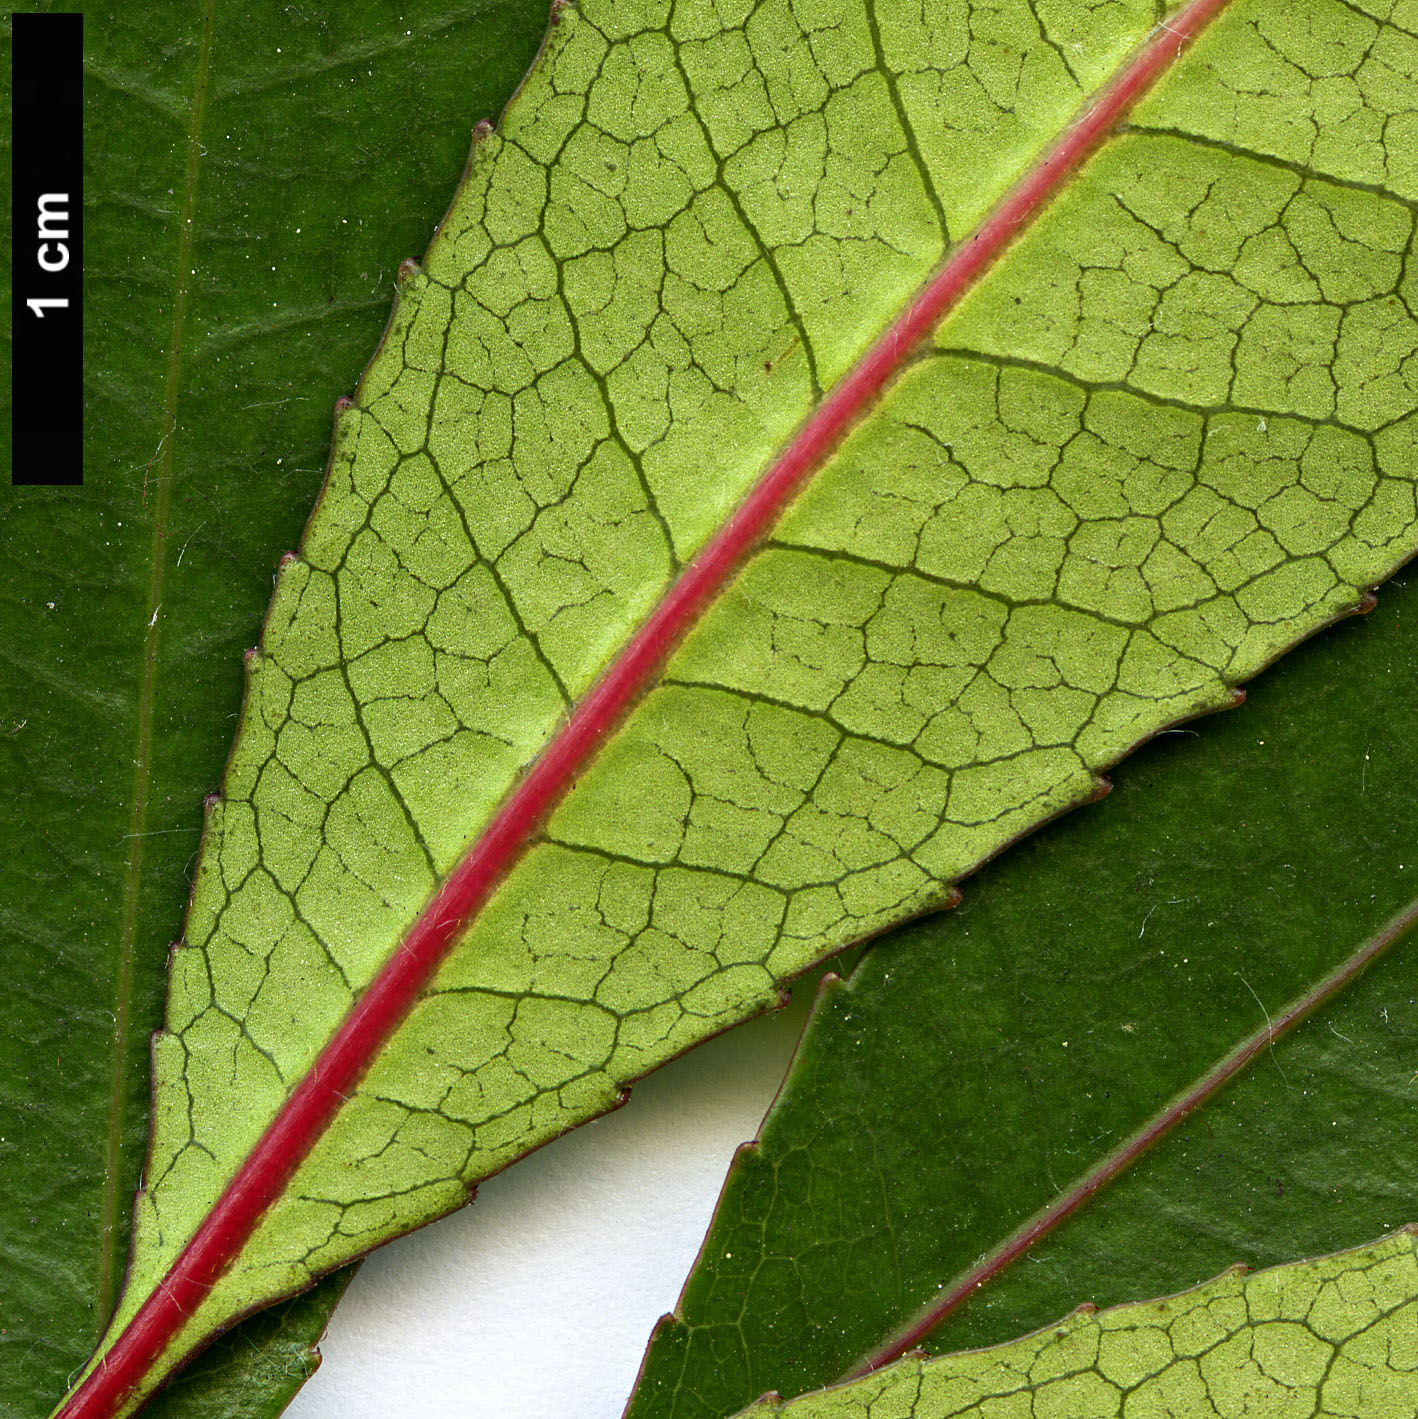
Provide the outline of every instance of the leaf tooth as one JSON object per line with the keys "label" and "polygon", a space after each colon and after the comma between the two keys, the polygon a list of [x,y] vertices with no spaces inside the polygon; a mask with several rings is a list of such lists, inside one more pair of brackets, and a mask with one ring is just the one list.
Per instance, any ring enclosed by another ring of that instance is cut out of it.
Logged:
{"label": "leaf tooth", "polygon": [[756,1136],[738,1144],[734,1151],[731,1162],[730,1167],[735,1167],[748,1157],[760,1154],[762,1150],[761,1139]]}

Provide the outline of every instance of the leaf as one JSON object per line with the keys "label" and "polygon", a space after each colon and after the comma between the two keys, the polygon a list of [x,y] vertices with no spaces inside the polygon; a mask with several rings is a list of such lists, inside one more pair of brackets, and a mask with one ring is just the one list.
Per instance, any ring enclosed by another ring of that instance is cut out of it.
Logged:
{"label": "leaf", "polygon": [[939,1359],[908,1359],[849,1385],[782,1404],[767,1401],[746,1412],[758,1419],[785,1413],[801,1419],[871,1415],[871,1419],[927,1419],[1037,1412],[1097,1416],[1245,1415],[1263,1413],[1346,1415],[1366,1419],[1409,1411],[1418,1381],[1418,1347],[1414,1343],[1418,1285],[1414,1232],[1409,1229],[1384,1242],[1341,1255],[1242,1276],[1232,1273],[1183,1295],[1095,1313],[1080,1311],[1046,1330],[992,1350]]}
{"label": "leaf", "polygon": [[[338,430],[327,489],[301,549],[281,576],[221,803],[213,807],[156,1063],[156,1125],[128,1288],[87,1396],[104,1413],[240,1314],[461,1200],[469,1183],[612,1101],[628,1078],[771,1001],[777,983],[848,941],[948,899],[951,880],[1040,819],[1090,794],[1097,770],[1164,723],[1230,701],[1230,687],[1309,630],[1362,603],[1361,589],[1412,551],[1411,409],[1400,285],[1412,216],[1374,188],[1373,152],[1307,155],[1328,177],[1159,132],[1116,139],[949,319],[680,647],[662,680],[588,769],[584,763],[755,534],[892,365],[1047,190],[1027,184],[952,260],[864,367],[804,428],[724,538],[706,539],[763,463],[938,259],[944,219],[964,232],[1079,98],[1057,40],[1034,31],[1019,104],[994,115],[1000,170],[948,183],[953,136],[910,129],[930,68],[884,83],[878,61],[916,65],[935,37],[836,18],[785,61],[771,23],[740,30],[685,12],[673,46],[623,8],[564,12],[538,69],[479,159]],[[1242,5],[1133,117],[1179,128],[1213,123],[1207,59],[1249,35]],[[1179,46],[1170,31],[1144,49],[1061,151],[1080,153]],[[1375,36],[1358,18],[1318,40],[1258,8],[1314,69],[1357,59]],[[1110,10],[1079,43],[1093,83],[1151,23]],[[1038,274],[1074,263],[1086,300],[1073,333],[1038,298]],[[938,480],[907,525],[900,471]],[[627,644],[675,565],[707,547]],[[766,75],[762,94],[739,83],[749,48]],[[808,222],[815,131],[828,151]],[[768,99],[806,110],[780,133]],[[528,852],[522,842],[579,773]],[[497,800],[549,741],[496,818]],[[1092,267],[1100,240],[1119,264]],[[545,186],[537,159],[561,153]]]}
{"label": "leaf", "polygon": [[[295,543],[321,481],[334,399],[348,390],[386,321],[393,272],[404,255],[423,246],[465,164],[469,131],[481,115],[497,112],[545,34],[545,3],[419,4],[380,6],[222,8],[215,16],[198,157],[189,174],[189,120],[202,32],[200,7],[163,3],[88,18],[86,38],[86,479],[84,489],[8,489],[0,522],[5,597],[0,675],[0,759],[7,781],[0,877],[7,1001],[0,1041],[0,1413],[40,1419],[92,1351],[122,1279],[132,1195],[141,1171],[150,1109],[148,1037],[161,1024],[167,946],[177,933],[197,845],[203,796],[218,785],[241,703],[240,650],[256,642],[278,556]],[[164,1414],[275,1413],[292,1388],[343,1280],[333,1278],[286,1315],[294,1340],[275,1342],[268,1317],[203,1356],[204,1379]],[[181,358],[169,365],[185,181],[196,182]],[[165,402],[175,394],[176,429],[165,431]]]}
{"label": "leaf", "polygon": [[[1107,804],[1055,823],[974,878],[958,911],[904,929],[866,953],[846,982],[827,988],[757,1143],[740,1153],[678,1310],[652,1340],[627,1419],[700,1419],[734,1412],[771,1388],[788,1396],[836,1382],[920,1342],[936,1353],[998,1342],[1051,1322],[1084,1300],[1108,1306],[1178,1290],[1239,1261],[1270,1264],[1360,1243],[1410,1218],[1418,1179],[1404,1138],[1412,1115],[1418,804],[1412,790],[1418,678],[1413,632],[1418,584],[1408,571],[1386,586],[1372,617],[1303,646],[1257,682],[1244,713],[1151,744],[1128,761]],[[1338,984],[1328,1004],[1300,1022],[1290,1008]],[[1178,1105],[1231,1076],[1224,1091],[1184,1115]],[[1378,955],[1359,976],[1345,968],[1377,945]]]}

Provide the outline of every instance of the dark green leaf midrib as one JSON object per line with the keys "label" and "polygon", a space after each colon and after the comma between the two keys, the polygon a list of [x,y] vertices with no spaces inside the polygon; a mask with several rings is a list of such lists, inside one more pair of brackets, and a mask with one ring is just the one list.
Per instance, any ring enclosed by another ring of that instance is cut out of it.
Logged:
{"label": "dark green leaf midrib", "polygon": [[[139,935],[139,906],[153,767],[153,724],[158,672],[160,628],[174,464],[173,455],[181,390],[187,305],[191,276],[192,238],[203,149],[200,138],[206,113],[214,19],[214,0],[205,0],[187,131],[185,166],[163,404],[162,437],[152,465],[155,474],[145,633],[137,708],[132,799],[120,932],[114,972],[114,1024],[108,1128],[104,1151],[105,1174],[100,1211],[99,1271],[96,1316],[100,1331],[116,1302],[126,1230],[120,1225],[121,1187],[127,1173],[120,1163],[126,1123],[128,1041],[132,1025],[134,964]],[[146,490],[149,469],[143,470]]]}
{"label": "dark green leaf midrib", "polygon": [[1253,996],[1265,1023],[1147,1120],[1089,1171],[1076,1177],[1054,1202],[1023,1225],[977,1265],[943,1282],[943,1297],[842,1378],[855,1378],[883,1367],[922,1341],[970,1298],[971,1294],[1022,1261],[1030,1250],[1147,1155],[1190,1116],[1268,1056],[1280,1068],[1274,1047],[1316,1012],[1338,999],[1387,953],[1418,930],[1418,899],[1417,895],[1332,972],[1318,980],[1274,1017],[1240,971],[1236,973]]}

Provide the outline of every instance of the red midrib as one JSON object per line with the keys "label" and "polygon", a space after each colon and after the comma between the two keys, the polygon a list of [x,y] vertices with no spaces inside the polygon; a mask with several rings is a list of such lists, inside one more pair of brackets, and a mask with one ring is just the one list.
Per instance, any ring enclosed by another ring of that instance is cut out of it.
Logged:
{"label": "red midrib", "polygon": [[111,1419],[248,1241],[371,1063],[419,998],[456,938],[465,930],[550,811],[757,541],[925,337],[1052,196],[1092,149],[1229,0],[1195,0],[1152,35],[1092,106],[974,233],[957,248],[920,294],[807,420],[794,440],[682,574],[528,772],[353,1008],[154,1292],[55,1419]]}

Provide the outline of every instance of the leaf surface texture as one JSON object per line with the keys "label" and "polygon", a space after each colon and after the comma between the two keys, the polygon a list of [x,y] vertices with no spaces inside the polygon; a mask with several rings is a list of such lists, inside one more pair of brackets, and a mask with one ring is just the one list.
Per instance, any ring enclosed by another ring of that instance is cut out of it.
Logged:
{"label": "leaf surface texture", "polygon": [[[463,1201],[475,1180],[613,1103],[627,1083],[702,1038],[772,1004],[784,982],[835,950],[951,900],[953,882],[1022,833],[1095,792],[1099,771],[1166,724],[1234,702],[1234,689],[1296,640],[1348,611],[1415,549],[1414,179],[1402,137],[1413,106],[1412,37],[1397,20],[1337,4],[1236,0],[925,344],[692,629],[621,728],[566,792],[164,1360],[173,1364],[215,1328]],[[117,1334],[163,1278],[284,1102],[530,762],[804,418],[1009,185],[1154,26],[1152,6],[765,7],[751,12],[592,0],[557,14],[542,56],[496,134],[485,137],[423,267],[406,271],[387,337],[337,426],[327,484],[299,552],[282,567],[221,799],[212,806],[155,1062],[155,1131]],[[1288,108],[1249,99],[1258,44]],[[1352,121],[1341,144],[1318,117],[1342,95]]]}
{"label": "leaf surface texture", "polygon": [[1100,1419],[1121,1416],[1205,1415],[1228,1419],[1264,1414],[1364,1419],[1408,1413],[1418,1381],[1418,1279],[1413,1232],[1407,1231],[1368,1248],[1253,1274],[1224,1276],[1187,1294],[1096,1313],[1078,1312],[1046,1330],[1004,1346],[937,1359],[908,1359],[852,1384],[782,1404],[767,1401],[744,1413],[762,1419],[782,1414],[804,1419],[955,1419],[1068,1414]]}
{"label": "leaf surface texture", "polygon": [[[178,935],[198,845],[203,797],[219,786],[242,702],[241,651],[257,641],[278,556],[299,541],[329,453],[331,406],[350,388],[387,322],[392,274],[401,258],[424,247],[465,164],[472,123],[500,110],[546,32],[546,0],[388,6],[360,0],[334,7],[217,6],[204,68],[203,6],[157,0],[91,17],[85,28],[85,486],[8,489],[0,514],[0,764],[8,785],[0,821],[0,950],[9,986],[0,1057],[0,1411],[10,1419],[41,1419],[94,1348],[123,1279],[133,1195],[143,1168],[150,1114],[149,1036],[162,1022],[168,944]],[[196,1394],[182,1380],[164,1395],[164,1419],[273,1415],[298,1382],[342,1279],[335,1277],[284,1310],[285,1340],[274,1341],[270,1317],[234,1331],[204,1354]],[[188,171],[194,97],[201,92],[197,163]],[[186,272],[184,321],[173,338],[178,269]],[[8,388],[9,340],[0,343],[0,387]],[[9,103],[0,104],[0,142],[9,148]]]}
{"label": "leaf surface texture", "polygon": [[[829,1385],[918,1343],[936,1354],[1008,1341],[1087,1302],[1110,1306],[1179,1291],[1239,1262],[1265,1267],[1368,1242],[1411,1217],[1418,1172],[1402,1140],[1411,1120],[1418,946],[1418,804],[1412,792],[1418,725],[1418,661],[1411,628],[1418,588],[1409,568],[1383,587],[1376,610],[1297,649],[1254,683],[1245,711],[1155,739],[1122,765],[1107,801],[1049,825],[971,879],[959,908],[891,933],[823,989],[791,1070],[754,1143],[740,1151],[675,1314],[655,1331],[628,1419],[721,1419],[770,1390],[790,1396]],[[1188,1114],[1179,1105],[1211,1084],[1225,1084]],[[1236,1071],[1226,1067],[1259,1033],[1262,1046]],[[1345,967],[1377,943],[1379,951],[1356,976]],[[1120,1173],[1112,1168],[1137,1137],[1146,1141]],[[1299,1001],[1319,1007],[1301,1022],[1289,1019]]]}

